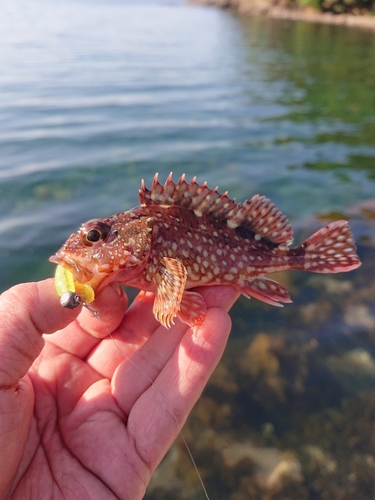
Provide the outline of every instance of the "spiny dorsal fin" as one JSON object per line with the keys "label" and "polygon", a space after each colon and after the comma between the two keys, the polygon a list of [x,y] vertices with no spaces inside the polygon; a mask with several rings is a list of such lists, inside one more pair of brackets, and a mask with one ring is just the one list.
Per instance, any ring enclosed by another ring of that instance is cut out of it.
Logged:
{"label": "spiny dorsal fin", "polygon": [[268,240],[278,244],[290,244],[293,240],[293,230],[286,216],[266,197],[258,195],[254,195],[250,201],[245,201],[241,206],[240,214],[242,215],[240,220],[237,215],[234,219],[241,225],[250,228],[258,234]]}
{"label": "spiny dorsal fin", "polygon": [[229,227],[235,228],[240,226],[246,227],[271,242],[279,244],[289,244],[293,238],[292,227],[283,213],[268,199],[263,196],[256,195],[244,203],[236,204],[234,199],[228,198],[227,193],[219,194],[216,188],[212,190],[207,187],[207,181],[200,185],[196,182],[195,176],[188,185],[183,174],[176,185],[172,179],[172,173],[170,173],[164,186],[158,182],[158,174],[155,175],[151,190],[147,189],[143,179],[139,194],[140,204],[148,206],[152,205],[177,206],[182,206],[193,210],[199,218],[203,214],[210,215],[218,219],[226,220]]}

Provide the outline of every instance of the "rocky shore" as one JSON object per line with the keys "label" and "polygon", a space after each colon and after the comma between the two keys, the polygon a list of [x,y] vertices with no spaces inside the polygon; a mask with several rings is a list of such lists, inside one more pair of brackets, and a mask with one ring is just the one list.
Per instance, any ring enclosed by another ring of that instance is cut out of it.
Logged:
{"label": "rocky shore", "polygon": [[189,0],[188,4],[212,6],[224,9],[229,9],[237,12],[241,14],[256,15],[265,15],[272,18],[295,20],[300,20],[319,23],[341,25],[375,30],[375,15],[363,11],[358,13],[358,15],[352,14],[336,14],[329,12],[322,12],[317,9],[309,7],[298,7],[290,8],[287,1],[282,0],[278,2],[271,0]]}

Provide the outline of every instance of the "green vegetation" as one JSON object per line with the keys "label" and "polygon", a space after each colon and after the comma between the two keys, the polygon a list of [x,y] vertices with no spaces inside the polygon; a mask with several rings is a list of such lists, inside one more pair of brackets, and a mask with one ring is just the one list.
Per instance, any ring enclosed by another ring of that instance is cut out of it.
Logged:
{"label": "green vegetation", "polygon": [[255,12],[259,11],[264,12],[273,7],[279,7],[293,10],[297,8],[304,8],[308,7],[323,12],[329,12],[335,14],[369,15],[375,15],[375,0],[275,0],[274,2],[270,0],[190,0],[191,3],[214,5],[220,8],[238,10],[241,12]]}
{"label": "green vegetation", "polygon": [[375,14],[375,0],[291,0],[290,5],[292,7],[299,6],[306,7],[310,7],[318,9],[324,12],[331,12],[335,14],[349,13],[353,14],[358,15],[369,13]]}

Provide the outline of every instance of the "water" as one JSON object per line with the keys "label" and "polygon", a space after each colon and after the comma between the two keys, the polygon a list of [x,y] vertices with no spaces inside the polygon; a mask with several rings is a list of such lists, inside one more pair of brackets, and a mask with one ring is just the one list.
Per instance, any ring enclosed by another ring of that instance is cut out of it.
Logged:
{"label": "water", "polygon": [[83,2],[23,2],[1,3],[0,98],[0,234],[1,290],[17,282],[49,276],[54,268],[46,260],[82,221],[126,209],[137,203],[137,190],[142,176],[150,183],[156,170],[164,178],[169,171],[206,180],[242,200],[258,191],[270,197],[294,220],[317,211],[340,210],[374,194],[374,89],[375,79],[374,37],[372,32],[260,19],[242,19],[225,12],[178,5]]}
{"label": "water", "polygon": [[[0,273],[0,291],[18,282],[53,276],[54,266],[47,260],[82,222],[130,208],[138,203],[137,192],[142,177],[149,186],[156,171],[163,181],[169,172],[194,176],[242,200],[258,192],[271,198],[297,226],[312,214],[345,213],[354,205],[375,195],[375,33],[341,27],[256,18],[245,18],[217,10],[185,6],[180,2],[141,2],[57,1],[0,1]],[[311,324],[311,297],[326,311],[331,299],[323,294],[324,282],[304,281],[298,277],[291,283],[301,309],[275,310],[255,302],[241,302],[234,310],[234,337],[240,340],[248,335],[250,317],[254,333],[281,330],[286,338],[291,332],[304,346],[304,329],[321,338],[318,327],[338,325],[337,319],[350,304],[354,295],[334,296],[335,317],[327,315]],[[251,414],[264,424],[267,418],[280,434],[265,442],[284,448],[293,448],[275,414],[258,408]],[[244,398],[245,406],[230,401],[238,418],[229,429],[246,424],[255,402]],[[370,262],[374,254],[365,249],[362,256]],[[285,403],[283,410],[289,417],[293,407]],[[349,327],[348,322],[342,328],[351,335],[356,327]],[[230,352],[223,366],[231,366]],[[349,343],[348,350],[359,346]]]}

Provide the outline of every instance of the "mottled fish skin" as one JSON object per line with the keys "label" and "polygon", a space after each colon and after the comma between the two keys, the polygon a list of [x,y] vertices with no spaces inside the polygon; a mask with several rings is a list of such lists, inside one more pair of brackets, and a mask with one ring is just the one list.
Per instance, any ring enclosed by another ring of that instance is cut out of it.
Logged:
{"label": "mottled fish skin", "polygon": [[350,271],[360,266],[354,241],[347,221],[336,221],[323,228],[295,248],[288,248],[294,238],[292,228],[286,217],[266,197],[255,195],[248,201],[237,204],[226,195],[207,188],[207,182],[199,186],[195,177],[188,184],[183,175],[176,185],[170,173],[165,184],[161,185],[156,174],[152,187],[149,191],[143,182],[139,192],[140,206],[105,219],[94,219],[82,225],[78,233],[72,234],[65,244],[50,260],[68,269],[80,283],[88,283],[96,292],[112,281],[144,290],[155,292],[154,315],[165,327],[170,327],[176,316],[191,326],[203,324],[206,306],[201,295],[187,290],[196,286],[225,284],[233,286],[246,297],[252,296],[270,304],[279,306],[291,301],[287,291],[278,283],[265,277],[269,273],[287,270],[306,270],[319,273],[333,273]]}

